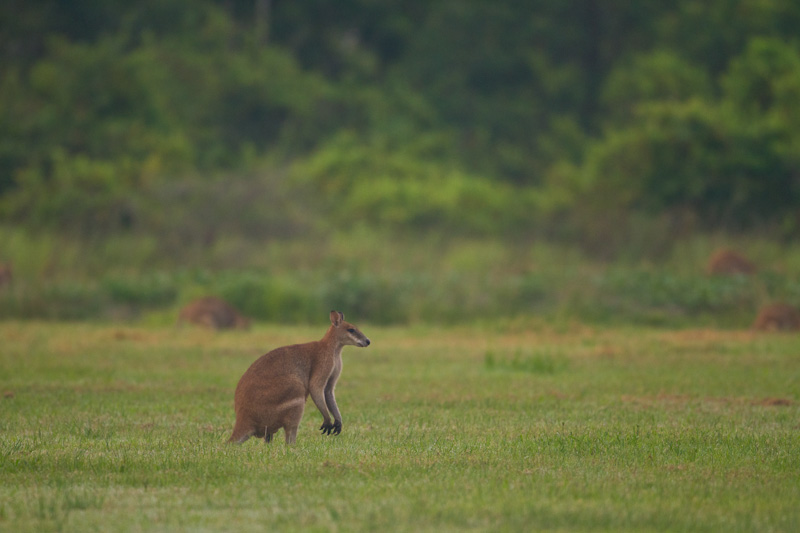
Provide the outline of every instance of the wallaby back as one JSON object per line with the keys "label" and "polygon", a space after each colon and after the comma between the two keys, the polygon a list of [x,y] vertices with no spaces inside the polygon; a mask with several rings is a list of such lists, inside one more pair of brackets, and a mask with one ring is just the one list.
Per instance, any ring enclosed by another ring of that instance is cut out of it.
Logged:
{"label": "wallaby back", "polygon": [[344,315],[337,311],[330,311],[331,326],[321,340],[277,348],[260,357],[245,371],[236,388],[234,401],[236,417],[235,427],[229,441],[239,443],[254,435],[269,442],[278,429],[284,429],[287,444],[295,443],[297,430],[304,411],[305,402],[310,395],[323,416],[323,424],[320,429],[326,434],[339,434],[342,426],[341,416],[335,400],[334,389],[342,370],[341,351],[346,344],[365,348],[371,341],[354,325],[344,321]]}
{"label": "wallaby back", "polygon": [[249,319],[240,314],[235,308],[220,298],[214,297],[206,297],[193,301],[182,308],[179,314],[178,323],[190,323],[213,329],[230,329],[234,328],[243,329],[247,329],[250,324]]}

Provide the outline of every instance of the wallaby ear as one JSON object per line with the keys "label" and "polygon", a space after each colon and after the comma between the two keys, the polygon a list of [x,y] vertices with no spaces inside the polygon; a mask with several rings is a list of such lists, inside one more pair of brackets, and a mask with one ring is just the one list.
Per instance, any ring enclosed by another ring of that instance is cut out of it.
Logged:
{"label": "wallaby ear", "polygon": [[338,327],[340,323],[344,320],[344,316],[343,313],[333,310],[330,313],[330,319],[333,326]]}

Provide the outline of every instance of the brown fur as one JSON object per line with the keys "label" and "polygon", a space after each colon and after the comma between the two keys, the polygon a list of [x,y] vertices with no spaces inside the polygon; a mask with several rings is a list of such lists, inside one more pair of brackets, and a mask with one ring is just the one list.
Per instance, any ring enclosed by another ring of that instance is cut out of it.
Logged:
{"label": "brown fur", "polygon": [[182,324],[186,322],[213,329],[228,329],[232,328],[245,329],[249,327],[250,323],[249,319],[243,316],[232,306],[223,300],[215,297],[206,297],[194,301],[185,306],[179,313],[178,323]]}
{"label": "brown fur", "polygon": [[753,325],[754,329],[765,331],[795,331],[800,330],[800,311],[793,307],[782,303],[765,305],[761,308]]}
{"label": "brown fur", "polygon": [[13,278],[12,267],[10,263],[4,264],[0,262],[0,287],[10,286]]}
{"label": "brown fur", "polygon": [[339,434],[342,426],[342,420],[334,395],[334,389],[342,369],[341,351],[345,345],[365,347],[370,344],[369,339],[353,325],[344,321],[344,315],[337,311],[330,311],[331,326],[320,341],[277,348],[260,357],[247,370],[240,379],[235,392],[235,427],[229,442],[241,443],[254,435],[269,442],[278,429],[284,428],[286,444],[294,444],[306,401],[309,394],[324,418],[321,429],[324,434]]}
{"label": "brown fur", "polygon": [[755,265],[742,255],[730,249],[719,249],[710,258],[707,267],[707,272],[711,275],[751,275],[756,273],[757,269]]}

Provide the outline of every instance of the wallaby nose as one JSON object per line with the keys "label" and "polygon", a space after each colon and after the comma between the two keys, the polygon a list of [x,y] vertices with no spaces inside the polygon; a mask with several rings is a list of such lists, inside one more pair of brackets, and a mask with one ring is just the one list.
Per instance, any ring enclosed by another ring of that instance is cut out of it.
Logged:
{"label": "wallaby nose", "polygon": [[364,345],[365,347],[370,345],[371,343],[371,342],[368,338],[366,339],[365,340],[365,345]]}

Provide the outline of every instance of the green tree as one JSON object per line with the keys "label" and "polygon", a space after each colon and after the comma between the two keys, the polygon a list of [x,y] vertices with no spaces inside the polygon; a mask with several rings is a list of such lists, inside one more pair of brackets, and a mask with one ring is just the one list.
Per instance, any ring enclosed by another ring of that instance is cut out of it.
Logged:
{"label": "green tree", "polygon": [[[765,222],[789,224],[794,219],[800,196],[800,185],[796,178],[800,169],[797,151],[800,129],[792,117],[797,117],[800,88],[800,55],[794,47],[777,41],[756,39],[752,41],[743,54],[733,60],[723,79],[723,96],[718,100],[703,97],[646,99],[633,108],[633,116],[611,126],[589,149],[582,164],[567,172],[567,178],[575,183],[584,204],[594,205],[596,209],[631,209],[650,212],[689,208],[710,225],[741,229]],[[658,88],[670,94],[668,82]],[[637,87],[649,83],[649,79],[632,85]],[[637,68],[636,73],[646,74],[646,70]]]}

